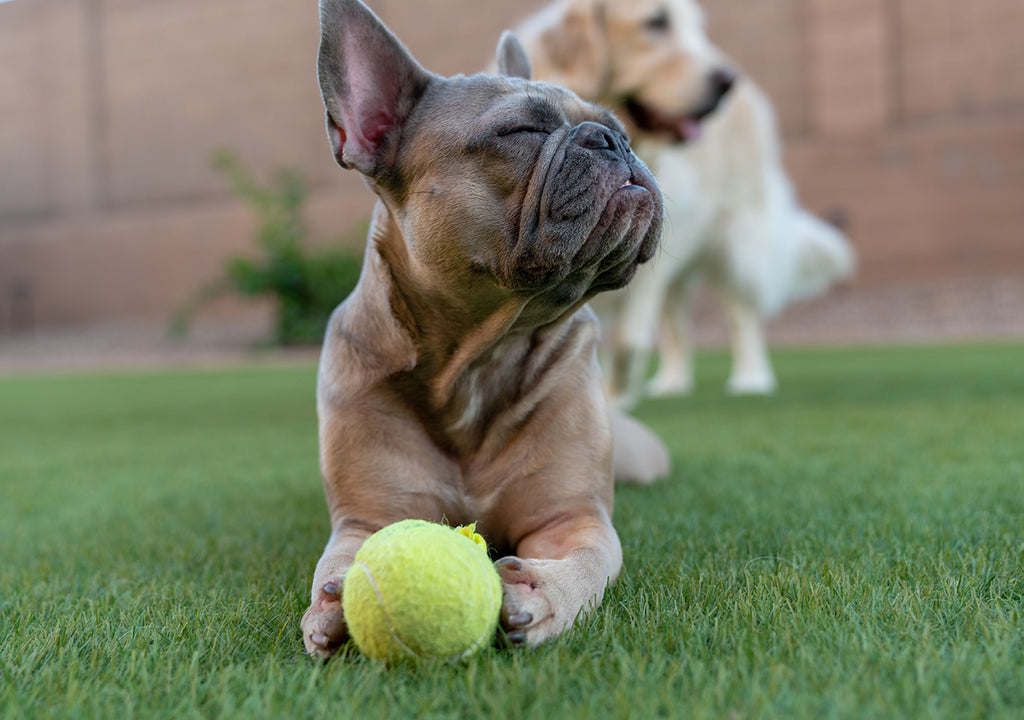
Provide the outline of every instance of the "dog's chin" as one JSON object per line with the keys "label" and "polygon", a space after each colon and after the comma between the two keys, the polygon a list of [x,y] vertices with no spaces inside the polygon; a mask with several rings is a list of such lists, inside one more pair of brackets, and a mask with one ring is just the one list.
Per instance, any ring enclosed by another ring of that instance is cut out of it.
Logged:
{"label": "dog's chin", "polygon": [[654,255],[661,237],[662,213],[661,197],[654,180],[645,173],[625,181],[608,199],[601,221],[577,255],[579,261],[575,270],[559,284],[565,300],[575,300],[592,297],[601,292],[618,289],[626,285],[633,278],[639,265],[649,261]]}
{"label": "dog's chin", "polygon": [[628,223],[623,229],[609,256],[613,257],[630,256],[634,271],[635,265],[647,262],[653,255],[661,235],[662,205],[660,192],[653,178],[646,171],[635,175],[624,182],[612,195],[606,207],[605,214],[612,217],[628,218]]}
{"label": "dog's chin", "polygon": [[664,112],[635,98],[630,98],[625,101],[625,108],[632,123],[640,132],[677,143],[688,143],[697,141],[702,137],[705,120],[718,108],[718,103],[710,104],[689,114],[672,114]]}

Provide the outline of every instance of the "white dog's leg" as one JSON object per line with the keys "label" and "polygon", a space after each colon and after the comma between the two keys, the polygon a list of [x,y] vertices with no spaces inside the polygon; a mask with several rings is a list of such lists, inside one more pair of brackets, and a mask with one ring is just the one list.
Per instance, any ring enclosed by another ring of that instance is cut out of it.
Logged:
{"label": "white dog's leg", "polygon": [[777,384],[768,353],[762,319],[756,308],[751,304],[733,295],[724,293],[722,297],[726,305],[731,321],[733,366],[727,385],[728,391],[733,394],[768,394],[775,391]]}
{"label": "white dog's leg", "polygon": [[635,405],[642,397],[651,353],[653,349],[666,287],[671,278],[669,272],[656,272],[653,262],[640,267],[635,278],[626,290],[614,332],[614,352],[607,391],[610,400],[617,406],[627,409]]}
{"label": "white dog's leg", "polygon": [[660,334],[658,340],[659,361],[656,374],[647,385],[649,394],[656,397],[688,394],[694,389],[694,361],[695,351],[693,321],[693,301],[695,286],[690,278],[684,278],[670,288],[662,309]]}

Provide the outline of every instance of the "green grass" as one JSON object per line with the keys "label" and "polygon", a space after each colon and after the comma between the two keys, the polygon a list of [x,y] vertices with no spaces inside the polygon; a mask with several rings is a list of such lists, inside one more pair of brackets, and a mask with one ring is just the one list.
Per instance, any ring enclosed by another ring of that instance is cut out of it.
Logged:
{"label": "green grass", "polygon": [[674,478],[650,488],[620,488],[615,512],[627,566],[601,608],[567,635],[533,652],[488,650],[464,665],[386,669],[351,652],[322,667],[303,657],[297,623],[304,608],[313,566],[326,539],[327,519],[317,472],[313,367],[6,379],[0,385],[0,717],[574,718],[1021,718],[1024,707],[1024,346],[1009,346],[778,352],[781,391],[775,398],[728,398],[720,392],[727,364],[722,354],[702,355],[699,393],[689,399],[649,401],[638,413],[668,440],[675,458]]}

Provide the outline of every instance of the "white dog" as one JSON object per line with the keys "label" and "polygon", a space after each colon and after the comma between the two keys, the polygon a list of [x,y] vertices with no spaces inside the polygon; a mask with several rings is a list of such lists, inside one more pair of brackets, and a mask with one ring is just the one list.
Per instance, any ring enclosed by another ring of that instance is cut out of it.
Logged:
{"label": "white dog", "polygon": [[[536,78],[564,85],[584,97],[610,105],[628,124],[638,153],[658,178],[666,199],[666,230],[658,260],[641,268],[630,288],[607,297],[597,309],[606,323],[606,340],[612,351],[609,393],[628,407],[646,392],[657,395],[689,392],[693,383],[692,299],[697,281],[706,280],[724,303],[732,324],[733,365],[727,388],[733,393],[769,393],[777,386],[764,339],[763,319],[781,310],[788,302],[817,294],[853,270],[855,256],[841,232],[801,209],[782,165],[780,143],[769,101],[750,80],[738,77],[723,54],[706,38],[702,9],[692,0],[559,0],[531,18],[516,31],[530,55]],[[656,376],[644,386],[649,357],[656,344],[661,358]]]}

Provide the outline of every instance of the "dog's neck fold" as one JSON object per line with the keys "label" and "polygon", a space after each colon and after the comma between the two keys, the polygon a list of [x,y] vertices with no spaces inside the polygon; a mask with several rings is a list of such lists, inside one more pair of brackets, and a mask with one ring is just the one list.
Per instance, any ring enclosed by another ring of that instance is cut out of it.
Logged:
{"label": "dog's neck fold", "polygon": [[[539,400],[544,390],[535,382],[552,363],[567,361],[596,341],[596,328],[570,328],[566,319],[576,314],[582,304],[568,309],[554,321],[536,327],[528,319],[531,297],[507,291],[503,299],[487,307],[467,306],[459,297],[444,293],[443,289],[423,290],[431,285],[418,276],[404,238],[383,202],[378,202],[367,251],[375,256],[363,272],[375,272],[380,282],[369,285],[387,288],[387,309],[406,339],[410,355],[400,374],[402,383],[421,386],[414,391],[424,403],[423,411],[431,415],[433,426],[448,430],[448,440],[460,450],[477,450],[494,428],[489,426],[496,416],[515,406],[517,410],[506,418],[513,424],[512,415],[526,416],[528,406]],[[386,301],[381,295],[376,302]]]}
{"label": "dog's neck fold", "polygon": [[429,381],[429,398],[432,405],[441,408],[452,401],[456,384],[474,362],[495,349],[495,345],[506,339],[527,304],[527,299],[509,293],[502,302],[490,307],[468,306],[444,287],[435,287],[419,276],[405,240],[385,204],[381,202],[375,207],[374,230],[368,250],[379,255],[388,274],[390,310],[409,335],[416,352],[415,366]]}

